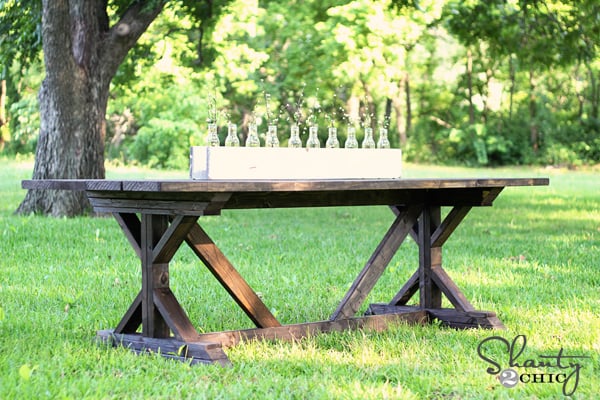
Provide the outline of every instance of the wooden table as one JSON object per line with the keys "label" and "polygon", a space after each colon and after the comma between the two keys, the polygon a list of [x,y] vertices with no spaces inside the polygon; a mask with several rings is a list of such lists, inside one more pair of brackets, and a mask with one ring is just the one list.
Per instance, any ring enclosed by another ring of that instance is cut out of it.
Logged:
{"label": "wooden table", "polygon": [[[391,323],[399,321],[422,323],[435,319],[451,327],[504,328],[494,312],[476,310],[442,267],[442,247],[473,207],[490,206],[505,187],[549,185],[548,178],[514,178],[510,179],[403,179],[381,180],[270,180],[248,181],[184,180],[28,180],[21,183],[24,189],[57,190],[84,190],[96,212],[112,213],[141,261],[142,271],[141,290],[114,330],[97,332],[99,337],[116,345],[123,345],[137,352],[159,352],[164,356],[198,362],[227,364],[229,360],[222,349],[248,339],[294,339],[317,333],[354,329],[384,330]],[[247,283],[198,223],[200,215],[220,215],[222,210],[291,207],[361,206],[380,205],[389,206],[395,215],[391,226],[327,321],[309,322],[282,326],[257,294]],[[169,287],[169,262],[184,241],[189,246],[256,326],[250,329],[199,334]],[[415,240],[419,249],[419,264],[412,276],[388,302],[370,305],[364,316],[355,315],[402,243],[409,236]],[[407,306],[408,302],[418,292],[418,306]],[[442,295],[448,299],[453,308],[442,308]],[[441,206],[450,208],[442,220]]]}

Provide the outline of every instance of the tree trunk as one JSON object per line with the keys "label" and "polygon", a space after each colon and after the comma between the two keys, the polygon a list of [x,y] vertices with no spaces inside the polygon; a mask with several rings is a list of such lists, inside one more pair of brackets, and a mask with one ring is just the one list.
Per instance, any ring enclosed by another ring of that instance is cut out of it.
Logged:
{"label": "tree trunk", "polygon": [[[105,116],[110,83],[126,54],[163,8],[162,1],[150,7],[137,2],[124,12],[119,22],[109,29],[106,0],[43,0],[42,29],[44,59],[46,75],[39,92],[40,114],[40,132],[36,152],[33,179],[101,179],[105,178],[104,159]],[[68,191],[30,190],[16,212],[20,214],[41,213],[56,216],[72,216],[84,213],[89,207],[84,193]]]}
{"label": "tree trunk", "polygon": [[[404,104],[400,95],[395,96],[392,102],[393,109],[396,117],[396,127],[399,139],[400,147],[403,148],[405,147],[407,141],[407,137],[406,133],[405,124],[403,117]],[[402,81],[398,85],[400,90],[402,90]]]}
{"label": "tree trunk", "polygon": [[389,128],[390,120],[391,122],[391,115],[393,102],[392,98],[387,97],[389,98],[386,98],[385,109],[384,114],[383,121],[382,125],[387,128]]}
{"label": "tree trunk", "polygon": [[590,109],[589,116],[593,119],[598,119],[599,115],[600,103],[600,83],[597,83],[593,68],[592,67],[589,62],[585,61],[585,65],[588,71],[590,85]]}
{"label": "tree trunk", "polygon": [[530,67],[529,76],[529,83],[530,87],[529,100],[530,124],[530,140],[534,154],[538,152],[539,146],[539,130],[537,120],[537,101],[535,92],[536,88],[534,77],[534,73],[533,68]]}
{"label": "tree trunk", "polygon": [[514,96],[516,88],[516,74],[513,56],[511,55],[509,59],[509,69],[510,83],[509,106],[509,120],[512,120],[513,108],[514,100]]}
{"label": "tree trunk", "polygon": [[409,72],[406,72],[403,82],[404,83],[406,108],[405,117],[405,142],[407,138],[410,133],[412,126],[412,111],[411,92]]}
{"label": "tree trunk", "polygon": [[[2,79],[0,82],[0,129],[7,123],[5,110],[6,106],[6,80]],[[4,144],[4,138],[0,130],[0,151],[2,151]]]}
{"label": "tree trunk", "polygon": [[[577,117],[581,123],[583,119],[584,110],[585,102],[585,97],[581,90],[580,91],[577,84],[575,84],[574,87],[575,96],[577,100],[578,106]],[[580,71],[581,63],[577,63],[574,68],[573,75],[571,78],[572,81],[577,82],[581,80],[581,76]]]}
{"label": "tree trunk", "polygon": [[[404,61],[404,65],[405,73],[401,81],[401,85],[404,89],[405,109],[405,120],[404,125],[402,128],[400,121],[397,121],[399,131],[401,146],[405,146],[412,127],[412,105],[410,81],[410,77],[409,73],[412,69],[410,61],[411,61],[411,55],[415,45],[408,45],[410,46],[405,46],[406,54]],[[399,119],[401,114],[401,110],[398,106],[396,113]]]}
{"label": "tree trunk", "polygon": [[369,126],[375,131],[376,125],[377,107],[375,103],[371,94],[370,89],[366,80],[361,79],[361,84],[363,88],[365,94],[363,103],[362,112],[364,120],[363,123],[365,123],[365,127],[367,127],[366,123],[368,122]]}
{"label": "tree trunk", "polygon": [[487,124],[490,111],[490,101],[492,93],[491,83],[493,76],[493,69],[489,67],[486,71],[485,91],[482,95],[483,99],[483,103],[482,120],[483,124]]}
{"label": "tree trunk", "polygon": [[467,58],[466,67],[468,92],[469,114],[469,125],[473,125],[475,121],[474,109],[473,98],[473,94],[472,71],[472,53],[470,49],[467,52]]}

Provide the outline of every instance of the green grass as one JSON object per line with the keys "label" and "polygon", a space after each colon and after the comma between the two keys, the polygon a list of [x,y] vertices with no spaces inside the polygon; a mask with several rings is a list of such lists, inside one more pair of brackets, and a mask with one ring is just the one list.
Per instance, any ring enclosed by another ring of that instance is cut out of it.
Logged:
{"label": "green grass", "polygon": [[[563,347],[565,355],[586,355],[574,398],[589,399],[600,393],[600,185],[599,172],[525,169],[477,170],[406,165],[406,177],[505,176],[550,176],[550,187],[506,188],[491,208],[475,208],[444,248],[445,268],[478,309],[496,311],[508,329],[504,331],[473,330],[459,331],[432,326],[398,326],[382,333],[350,332],[318,336],[293,343],[248,343],[226,350],[233,367],[193,366],[152,356],[137,356],[124,349],[112,349],[94,343],[95,331],[114,327],[140,288],[139,262],[112,218],[58,218],[12,216],[24,194],[19,181],[31,177],[32,161],[1,158],[0,171],[0,399],[161,398],[274,398],[406,399],[562,398],[561,384],[520,384],[509,390],[484,371],[490,366],[476,355],[479,341],[495,334],[510,340],[517,334],[527,335],[528,345],[522,357],[539,360],[539,355],[555,355]],[[382,207],[228,211],[221,216],[200,218],[204,227],[283,323],[327,319],[393,220],[391,211]],[[172,263],[172,288],[201,332],[251,327],[251,323],[189,251],[182,248]],[[417,267],[416,245],[406,242],[366,302],[388,301]],[[185,177],[185,172],[163,173],[122,168],[109,170],[109,177]],[[501,347],[492,350],[499,358]]]}

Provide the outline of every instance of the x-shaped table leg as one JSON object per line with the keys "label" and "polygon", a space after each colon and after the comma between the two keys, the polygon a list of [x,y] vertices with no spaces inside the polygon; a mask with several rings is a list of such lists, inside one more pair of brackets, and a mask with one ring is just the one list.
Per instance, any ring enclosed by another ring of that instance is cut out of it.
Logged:
{"label": "x-shaped table leg", "polygon": [[142,214],[140,221],[135,214],[114,214],[116,218],[142,262],[142,289],[116,328],[114,333],[135,333],[139,326],[142,325],[142,336],[152,338],[169,338],[172,331],[175,338],[185,341],[192,341],[198,337],[198,333],[191,323],[187,315],[169,288],[169,263],[177,250],[185,239],[190,229],[196,224],[198,216],[175,216],[169,225],[169,217],[162,215]]}
{"label": "x-shaped table leg", "polygon": [[[352,317],[360,307],[378,280],[403,241],[410,234],[419,246],[419,268],[394,297],[389,304],[371,304],[366,313],[370,315],[377,315],[395,313],[412,312],[416,309],[426,310],[431,317],[436,318],[453,327],[472,327],[505,328],[493,312],[477,311],[442,267],[442,247],[470,210],[472,206],[455,206],[442,221],[440,206],[421,205],[408,207],[391,207],[396,215],[396,219],[330,319],[333,320]],[[419,306],[406,306],[407,302],[419,291]],[[454,307],[453,309],[442,309],[442,295],[445,295]]]}
{"label": "x-shaped table leg", "polygon": [[[464,311],[474,311],[474,308],[447,274],[442,267],[442,246],[468,213],[472,207],[468,206],[454,207],[441,223],[441,212],[439,207],[426,207],[418,223],[413,228],[411,234],[419,246],[419,261],[420,265],[418,269],[391,301],[389,305],[405,305],[416,292],[420,290],[420,306],[429,309],[441,309],[442,293],[446,296],[457,310]],[[398,213],[398,209],[393,210]]]}
{"label": "x-shaped table leg", "polygon": [[421,205],[416,205],[399,212],[394,222],[373,254],[370,258],[337,308],[330,318],[330,320],[335,320],[353,317],[377,282],[400,246],[410,232],[423,208]]}
{"label": "x-shaped table leg", "polygon": [[[446,325],[458,328],[478,327],[504,329],[503,325],[493,312],[477,311],[442,267],[442,247],[472,208],[471,206],[455,206],[441,221],[441,208],[437,206],[426,206],[411,234],[419,246],[419,268],[394,297],[388,305],[371,305],[369,312],[377,314],[381,312],[395,312],[415,309],[406,305],[418,290],[420,295],[418,308],[427,310],[431,317],[439,319]],[[454,308],[446,309],[441,307],[442,303],[442,294],[448,299]],[[397,208],[392,208],[396,214],[400,212]]]}
{"label": "x-shaped table leg", "polygon": [[[218,362],[224,364],[229,362],[221,347],[221,343],[208,341],[201,338],[169,287],[169,263],[181,244],[185,241],[204,264],[224,287],[258,328],[279,327],[279,323],[265,305],[197,223],[199,216],[186,216],[180,215],[173,217],[164,215],[142,214],[140,219],[136,214],[126,213],[114,213],[115,217],[142,263],[142,289],[117,326],[114,331],[99,331],[99,337],[104,340],[120,343],[139,352],[152,351],[169,352],[176,353],[173,358],[189,359],[193,362]],[[141,334],[135,332],[142,326]]]}
{"label": "x-shaped table leg", "polygon": [[273,315],[201,227],[197,223],[198,216],[175,216],[170,223],[167,216],[142,214],[141,223],[135,214],[115,214],[116,218],[142,262],[142,290],[136,298],[115,330],[116,333],[134,333],[142,324],[142,334],[147,337],[158,338],[169,337],[171,330],[176,338],[188,341],[197,339],[198,334],[184,311],[169,288],[169,277],[168,264],[184,240],[198,257],[225,288],[258,328],[281,326]]}

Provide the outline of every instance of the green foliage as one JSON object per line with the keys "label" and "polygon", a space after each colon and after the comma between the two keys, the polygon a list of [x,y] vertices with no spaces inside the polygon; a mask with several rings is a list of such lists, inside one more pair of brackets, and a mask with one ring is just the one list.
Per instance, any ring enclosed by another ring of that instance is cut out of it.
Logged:
{"label": "green foliage", "polygon": [[546,164],[553,165],[580,166],[584,164],[596,163],[600,158],[600,121],[595,119],[589,119],[569,124],[565,124],[558,126],[556,135],[551,135],[549,139],[544,154]]}
{"label": "green foliage", "polygon": [[[321,127],[336,125],[342,142],[350,115],[357,127],[367,119],[374,125],[385,121],[391,126],[389,135],[393,148],[402,146],[407,159],[453,164],[490,165],[542,163],[582,165],[600,162],[598,123],[600,106],[600,61],[598,57],[600,5],[594,0],[575,2],[544,1],[482,1],[389,0],[377,2],[363,0],[257,1],[252,0],[188,1],[169,2],[123,63],[111,85],[106,142],[107,159],[150,164],[150,142],[165,141],[163,146],[155,145],[156,154],[151,165],[165,167],[172,148],[202,142],[210,98],[216,99],[221,128],[229,119],[237,124],[242,137],[250,120],[257,120],[261,135],[266,129],[266,96],[270,96],[270,117],[277,120],[280,143],[285,146],[291,121],[296,117],[304,128],[311,111]],[[37,86],[24,83],[25,67],[39,55],[39,1],[1,1],[0,16],[0,57],[15,63],[2,62],[9,82],[9,128],[4,127],[5,152],[32,152],[38,125],[29,89]],[[132,3],[121,0],[108,2],[108,16],[113,24]],[[193,135],[182,137],[173,127]],[[321,140],[325,140],[326,130],[320,128]],[[162,132],[151,135],[148,130],[156,128]],[[467,53],[471,57],[468,71]]]}
{"label": "green foliage", "polygon": [[36,96],[26,96],[19,101],[12,104],[9,111],[13,118],[11,118],[7,135],[6,145],[4,152],[11,154],[29,154],[34,153],[37,143],[40,124],[38,102]]}
{"label": "green foliage", "polygon": [[41,84],[43,78],[43,74],[40,60],[33,60],[30,65],[26,68],[15,62],[9,70],[9,77],[18,77],[16,81],[9,79],[7,83],[7,93],[8,105],[7,116],[8,124],[3,127],[4,129],[5,146],[3,152],[9,154],[29,154],[34,153],[37,143],[40,124],[39,106],[37,96],[37,92]]}
{"label": "green foliage", "polygon": [[14,62],[26,67],[32,62],[36,61],[39,57],[42,43],[41,38],[41,14],[42,2],[37,0],[0,0],[0,66],[2,66],[2,70],[0,74],[0,79],[6,79],[8,74],[8,70]]}
{"label": "green foliage", "polygon": [[[515,163],[542,162],[582,164],[598,162],[596,144],[597,130],[585,128],[593,125],[598,115],[598,94],[595,83],[600,75],[600,69],[591,66],[590,62],[598,58],[599,37],[597,19],[600,14],[600,7],[596,1],[585,1],[577,3],[522,1],[506,2],[451,1],[446,5],[444,21],[450,32],[470,49],[479,51],[473,66],[473,74],[464,76],[463,86],[467,86],[467,82],[474,82],[471,87],[479,90],[478,95],[487,96],[485,90],[491,80],[508,72],[503,78],[509,85],[510,101],[506,114],[487,120],[490,114],[488,109],[479,110],[488,127],[495,135],[507,127],[509,132],[520,129],[520,136],[511,133],[505,137],[513,147],[527,146],[534,150],[527,156],[523,154],[500,159]],[[579,71],[582,65],[588,66],[587,88],[583,89],[582,84],[584,80]],[[483,86],[477,87],[477,75],[485,72],[488,82]],[[586,136],[582,141],[572,141],[572,136]],[[585,103],[589,103],[589,114],[585,115]],[[524,140],[530,132],[532,140],[528,143]],[[567,70],[575,64],[575,74]],[[508,65],[497,62],[503,59],[508,60]],[[499,121],[501,130],[493,126]],[[512,117],[514,113],[518,114],[517,120]],[[576,115],[572,112],[578,109],[580,113]],[[574,126],[579,133],[574,133]]]}
{"label": "green foliage", "polygon": [[[112,92],[117,96],[108,106],[107,155],[109,160],[142,164],[158,168],[183,168],[189,164],[189,146],[202,144],[203,137],[202,133],[207,116],[207,95],[209,91],[201,76],[190,68],[182,65],[178,62],[178,57],[190,53],[184,32],[173,28],[182,25],[189,28],[192,21],[179,16],[179,10],[166,10],[140,41],[142,47],[156,58],[153,66],[136,64],[134,55],[123,65],[127,68],[124,74],[135,71],[136,79],[123,82],[115,81]],[[171,31],[170,35],[166,36],[161,35],[166,30]]]}
{"label": "green foliage", "polygon": [[[538,68],[547,68],[553,65],[566,65],[591,54],[580,35],[593,32],[594,28],[578,18],[582,4],[551,1],[541,3],[535,0],[521,0],[513,2],[499,0],[490,2],[470,1],[449,1],[446,10],[449,17],[446,19],[449,29],[468,45],[472,45],[484,40],[496,55],[516,54],[525,62]],[[581,2],[592,11],[593,5],[598,13],[597,3],[592,0]]]}
{"label": "green foliage", "polygon": [[189,148],[191,144],[189,138],[196,134],[195,125],[194,121],[186,120],[181,121],[165,120],[157,118],[153,118],[148,121],[147,125],[140,128],[134,140],[129,149],[131,159],[155,168],[182,169],[189,165]]}
{"label": "green foliage", "polygon": [[141,82],[132,89],[138,91],[136,97],[126,96],[114,102],[109,111],[114,120],[122,122],[110,125],[109,134],[111,141],[107,149],[112,158],[126,163],[132,162],[158,168],[186,168],[189,164],[189,146],[203,144],[204,136],[203,131],[206,118],[206,104],[199,93],[198,85],[192,80],[155,70],[150,81]]}

